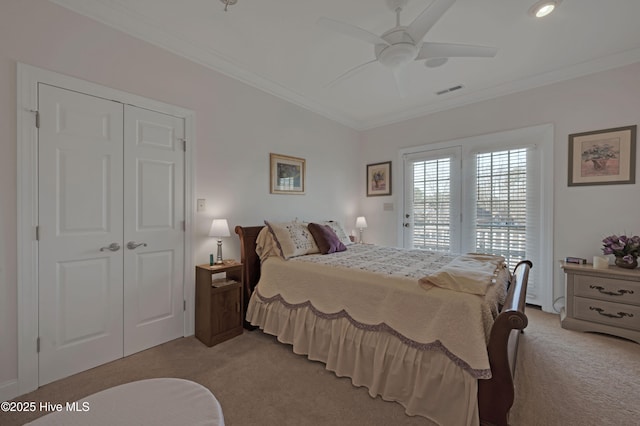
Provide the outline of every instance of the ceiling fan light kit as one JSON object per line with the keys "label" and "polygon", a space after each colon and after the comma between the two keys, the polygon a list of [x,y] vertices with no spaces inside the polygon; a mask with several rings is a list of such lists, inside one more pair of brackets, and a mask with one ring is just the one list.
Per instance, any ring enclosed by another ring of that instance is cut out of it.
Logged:
{"label": "ceiling fan light kit", "polygon": [[555,9],[561,2],[563,0],[540,0],[535,3],[529,10],[529,14],[537,18],[541,18],[547,16],[552,13]]}
{"label": "ceiling fan light kit", "polygon": [[437,58],[431,58],[426,60],[425,62],[425,66],[429,68],[435,68],[444,65],[447,61],[448,63],[448,58],[444,57],[441,57]]}
{"label": "ceiling fan light kit", "polygon": [[390,68],[402,66],[415,60],[419,52],[419,50],[415,43],[406,32],[406,27],[398,27],[383,34],[382,37],[388,44],[377,44],[374,50],[377,60],[382,64]]}

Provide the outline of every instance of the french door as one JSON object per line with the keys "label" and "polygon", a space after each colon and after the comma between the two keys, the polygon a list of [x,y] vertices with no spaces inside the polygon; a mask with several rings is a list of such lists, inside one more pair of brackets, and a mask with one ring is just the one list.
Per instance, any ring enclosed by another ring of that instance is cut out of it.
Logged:
{"label": "french door", "polygon": [[529,259],[536,266],[530,275],[527,297],[527,302],[547,307],[551,301],[540,297],[540,271],[546,275],[548,267],[541,261],[547,254],[541,252],[541,242],[544,222],[541,207],[543,203],[541,178],[540,173],[542,156],[534,138],[537,134],[526,138],[509,132],[507,140],[498,143],[490,139],[486,145],[473,141],[464,140],[464,144],[436,149],[410,152],[403,154],[404,176],[404,196],[403,241],[405,247],[458,253],[481,252],[504,256],[511,270],[520,260]]}
{"label": "french door", "polygon": [[460,146],[409,155],[405,157],[405,204],[404,231],[403,235],[404,247],[459,253],[461,249],[460,215],[461,207],[461,189],[460,182],[461,176],[460,163],[461,153]]}
{"label": "french door", "polygon": [[[535,239],[535,233],[531,233],[532,221],[527,218],[538,209],[531,192],[529,175],[533,173],[532,167],[527,166],[529,149],[525,148],[501,149],[475,153],[467,159],[461,158],[461,148],[432,151],[406,157],[406,173],[407,191],[405,247],[457,253],[475,251],[504,256],[510,268],[527,257],[526,249],[527,241]],[[460,184],[464,181],[466,186]]]}
{"label": "french door", "polygon": [[183,332],[184,192],[184,152],[181,141],[184,136],[183,119],[40,83],[38,87],[38,109],[41,117],[38,138],[38,200],[39,384],[44,384],[181,336]]}

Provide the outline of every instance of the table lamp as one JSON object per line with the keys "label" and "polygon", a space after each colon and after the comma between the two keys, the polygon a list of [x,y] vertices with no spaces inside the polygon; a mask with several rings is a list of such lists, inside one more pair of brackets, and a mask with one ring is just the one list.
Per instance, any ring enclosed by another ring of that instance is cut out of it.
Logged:
{"label": "table lamp", "polygon": [[[230,233],[228,223],[226,219],[213,219],[209,233],[209,236],[217,238],[217,255],[215,263],[217,265],[223,264],[222,251],[222,237],[229,237]],[[211,267],[214,264],[213,259],[213,255],[210,255],[210,263]]]}

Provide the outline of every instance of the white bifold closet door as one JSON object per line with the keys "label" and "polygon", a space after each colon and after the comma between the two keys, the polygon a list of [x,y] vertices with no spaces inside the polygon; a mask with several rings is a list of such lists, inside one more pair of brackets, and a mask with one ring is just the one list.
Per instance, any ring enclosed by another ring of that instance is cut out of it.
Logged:
{"label": "white bifold closet door", "polygon": [[183,297],[184,227],[184,123],[183,119],[40,83],[38,89],[40,120],[38,144],[38,187],[39,380],[42,385],[181,336],[184,324]]}

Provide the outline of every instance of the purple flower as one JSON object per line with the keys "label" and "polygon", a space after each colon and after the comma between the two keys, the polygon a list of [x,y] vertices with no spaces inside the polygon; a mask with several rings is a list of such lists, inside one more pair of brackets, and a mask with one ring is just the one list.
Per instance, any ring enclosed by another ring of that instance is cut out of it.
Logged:
{"label": "purple flower", "polygon": [[633,263],[634,259],[640,256],[640,236],[635,236],[629,237],[626,235],[616,236],[618,235],[612,235],[602,239],[603,246],[602,250],[604,254],[612,254],[618,257],[623,257],[627,263]]}

